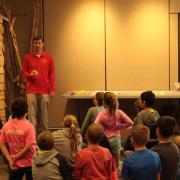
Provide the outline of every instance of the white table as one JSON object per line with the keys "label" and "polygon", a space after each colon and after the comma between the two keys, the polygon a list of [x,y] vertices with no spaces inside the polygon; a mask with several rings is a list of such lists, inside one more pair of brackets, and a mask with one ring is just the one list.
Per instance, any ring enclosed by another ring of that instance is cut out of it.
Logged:
{"label": "white table", "polygon": [[[97,91],[92,91],[81,90],[77,91],[69,91],[64,94],[63,93],[63,97],[67,98],[68,99],[92,99]],[[180,91],[153,91],[158,99],[180,99]],[[140,94],[144,91],[110,91],[113,92],[117,95],[118,98],[123,99],[135,99],[140,97]]]}
{"label": "white table", "polygon": [[[67,99],[69,103],[70,104],[71,104],[70,108],[67,108],[67,113],[75,114],[78,118],[78,119],[81,125],[83,121],[87,111],[90,106],[93,106],[92,99],[96,93],[100,91],[94,91],[79,90],[75,91],[69,91],[64,94],[63,93],[63,97]],[[161,116],[162,115],[170,115],[175,117],[179,123],[180,125],[180,91],[152,91],[155,93],[156,97],[155,109],[157,109]],[[139,98],[141,93],[144,91],[110,91],[115,93],[120,101],[120,108],[124,111],[132,118],[134,118],[136,114],[135,108],[134,107],[134,103],[135,99]],[[72,106],[73,103],[74,106]]]}

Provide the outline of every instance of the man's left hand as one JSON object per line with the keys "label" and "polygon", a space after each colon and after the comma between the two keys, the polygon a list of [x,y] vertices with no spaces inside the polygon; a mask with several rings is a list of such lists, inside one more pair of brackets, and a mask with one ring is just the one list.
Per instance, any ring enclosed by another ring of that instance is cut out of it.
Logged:
{"label": "man's left hand", "polygon": [[50,94],[49,94],[51,98],[55,95],[55,92],[50,92]]}

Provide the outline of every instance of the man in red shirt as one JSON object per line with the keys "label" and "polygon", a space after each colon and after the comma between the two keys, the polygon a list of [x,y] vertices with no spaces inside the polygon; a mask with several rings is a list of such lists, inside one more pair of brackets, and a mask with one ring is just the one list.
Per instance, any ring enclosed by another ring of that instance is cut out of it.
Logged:
{"label": "man in red shirt", "polygon": [[44,43],[43,38],[40,36],[34,36],[32,45],[33,51],[30,53],[25,55],[22,67],[22,72],[26,80],[26,90],[28,105],[28,119],[31,121],[35,128],[36,128],[37,124],[36,124],[38,121],[38,127],[40,131],[47,130],[48,128],[48,108],[49,98],[50,96],[54,96],[55,92],[55,86],[54,67],[53,60],[50,54],[44,51],[43,52]]}

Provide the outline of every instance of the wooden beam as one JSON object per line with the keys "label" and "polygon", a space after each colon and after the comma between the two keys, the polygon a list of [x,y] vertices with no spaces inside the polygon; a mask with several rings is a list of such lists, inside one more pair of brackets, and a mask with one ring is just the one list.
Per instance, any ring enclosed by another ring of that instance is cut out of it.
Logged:
{"label": "wooden beam", "polygon": [[2,19],[8,22],[9,21],[8,18],[0,14],[0,19]]}

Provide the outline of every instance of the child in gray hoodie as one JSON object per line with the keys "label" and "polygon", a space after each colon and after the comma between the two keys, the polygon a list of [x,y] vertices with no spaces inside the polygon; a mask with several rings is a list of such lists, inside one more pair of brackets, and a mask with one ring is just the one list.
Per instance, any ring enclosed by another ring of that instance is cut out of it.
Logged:
{"label": "child in gray hoodie", "polygon": [[39,149],[37,153],[35,155],[33,160],[32,169],[32,175],[34,180],[47,180],[51,179],[58,180],[71,180],[72,178],[71,174],[68,167],[67,161],[64,156],[60,155],[54,148],[54,140],[52,135],[50,131],[43,131],[38,137],[37,142]]}

